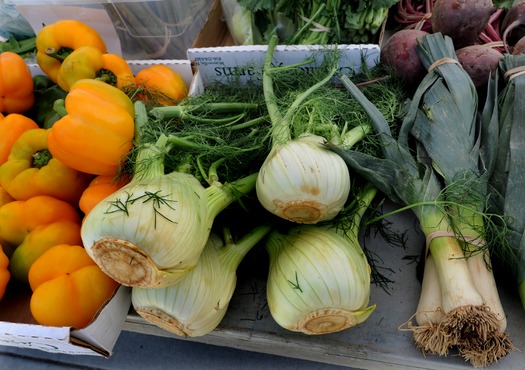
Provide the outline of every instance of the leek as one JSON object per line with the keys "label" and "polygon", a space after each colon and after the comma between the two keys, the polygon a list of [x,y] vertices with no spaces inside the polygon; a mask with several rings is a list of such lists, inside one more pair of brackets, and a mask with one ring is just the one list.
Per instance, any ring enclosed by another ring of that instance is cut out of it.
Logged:
{"label": "leek", "polygon": [[[134,164],[134,172],[131,182],[100,202],[85,218],[82,228],[81,236],[86,250],[103,271],[124,286],[161,287],[174,284],[194,268],[207,241],[215,217],[223,210],[241,196],[253,190],[257,174],[252,174],[231,183],[220,183],[215,176],[210,176],[211,184],[205,188],[193,174],[176,171],[165,173],[164,160],[170,148],[168,136],[160,135],[156,143],[145,143],[140,145]],[[136,113],[137,137],[141,133],[148,120],[147,112],[142,102],[135,102]]]}
{"label": "leek", "polygon": [[370,278],[371,270],[366,257],[359,243],[358,236],[361,219],[377,192],[376,188],[370,185],[364,187],[354,200],[351,216],[346,216],[349,227],[341,227],[337,222],[312,225],[295,225],[284,231],[275,230],[270,233],[265,244],[270,257],[270,263],[267,284],[267,301],[272,318],[285,329],[312,335],[332,333],[347,329],[365,321],[375,309],[375,305],[368,306],[370,298]]}
{"label": "leek", "polygon": [[[427,239],[427,252],[432,255],[441,295],[440,308],[444,314],[438,324],[427,321],[429,325],[411,326],[416,340],[428,341],[415,344],[428,353],[447,354],[450,347],[457,346],[465,358],[477,365],[483,361],[490,363],[504,356],[512,349],[512,345],[503,332],[504,325],[494,309],[487,305],[489,298],[484,297],[477,287],[464,252],[464,245],[474,249],[477,239],[470,239],[472,235],[477,238],[481,230],[475,226],[485,219],[477,216],[481,214],[480,203],[468,198],[466,204],[460,204],[458,198],[449,198],[453,187],[464,184],[464,179],[480,160],[471,156],[476,154],[476,147],[468,148],[470,136],[460,136],[450,131],[450,127],[443,127],[443,120],[450,119],[450,124],[463,124],[456,121],[461,120],[468,125],[472,125],[476,116],[476,104],[468,109],[455,109],[452,103],[450,112],[437,103],[463,102],[472,103],[472,86],[459,76],[449,76],[447,87],[451,90],[443,89],[444,82],[433,72],[429,72],[418,88],[412,107],[404,121],[397,140],[393,136],[383,116],[349,79],[343,76],[342,81],[345,86],[361,103],[371,118],[375,130],[383,144],[383,157],[379,158],[352,150],[344,150],[327,142],[328,147],[340,154],[351,168],[373,183],[392,200],[409,208],[414,212]],[[451,157],[437,155],[440,150],[438,141],[429,142],[441,130],[441,135],[448,135],[441,145],[458,144],[443,151]],[[437,34],[427,41],[440,50],[450,50],[446,44],[440,43],[441,34]],[[415,156],[409,146],[412,133],[417,137]],[[454,62],[438,66],[452,75]],[[463,172],[450,175],[449,168],[457,168]],[[482,348],[481,343],[497,344],[490,348]],[[483,189],[482,178],[476,185]],[[469,135],[477,131],[470,127]],[[486,274],[492,272],[484,265]],[[430,129],[426,123],[435,125]],[[420,105],[420,98],[426,103]],[[416,115],[419,121],[413,121]],[[479,223],[474,225],[471,220]],[[454,84],[456,78],[459,82]]]}
{"label": "leek", "polygon": [[512,250],[497,256],[504,271],[509,271],[515,282],[517,292],[525,310],[525,247],[523,243],[523,235],[525,231],[525,209],[523,205],[523,189],[525,185],[524,169],[525,165],[525,153],[522,142],[524,137],[523,129],[523,122],[525,102],[523,96],[525,89],[524,85],[525,77],[522,73],[525,63],[525,56],[507,54],[500,65],[505,77],[505,86],[499,97],[499,102],[501,109],[498,118],[500,134],[497,146],[498,150],[494,173],[490,181],[494,213],[503,216],[507,222],[498,226],[504,231]]}
{"label": "leek", "polygon": [[246,254],[271,230],[271,226],[261,225],[255,227],[236,241],[231,234],[229,229],[225,228],[222,239],[216,232],[211,234],[195,268],[175,284],[162,288],[152,288],[132,287],[132,304],[136,312],[146,320],[176,335],[186,337],[196,337],[206,335],[215,329],[223,319],[236,286],[237,279],[236,272],[238,266]]}
{"label": "leek", "polygon": [[[492,173],[498,124],[494,114],[497,82],[493,81],[489,88],[485,107],[481,121],[478,117],[478,99],[475,86],[470,77],[457,61],[452,40],[438,33],[423,38],[418,47],[422,63],[430,71],[415,93],[403,125],[420,143],[425,154],[442,179],[447,207],[454,228],[453,232],[463,250],[474,286],[483,299],[483,304],[478,310],[490,311],[481,320],[470,313],[471,307],[460,305],[446,311],[442,323],[446,337],[450,339],[450,345],[458,345],[462,355],[473,364],[484,366],[507,354],[512,347],[510,341],[505,340],[506,316],[499,298],[490,260],[487,222],[491,220],[485,214],[488,195],[488,181]],[[486,342],[488,337],[496,338],[492,353],[497,353],[492,359],[477,341]],[[473,331],[474,335],[465,335]],[[477,354],[476,349],[483,350]]]}

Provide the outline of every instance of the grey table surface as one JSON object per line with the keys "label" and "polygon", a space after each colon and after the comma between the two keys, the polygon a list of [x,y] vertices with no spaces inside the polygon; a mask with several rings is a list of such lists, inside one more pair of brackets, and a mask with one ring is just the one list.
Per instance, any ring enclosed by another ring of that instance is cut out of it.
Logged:
{"label": "grey table surface", "polygon": [[332,370],[357,369],[322,363],[260,353],[218,346],[172,338],[167,338],[124,331],[119,338],[114,349],[113,355],[108,359],[95,356],[76,356],[61,354],[54,354],[38,350],[26,349],[4,346],[0,346],[0,370],[60,370],[71,369],[100,370],[104,369],[119,370],[148,369],[146,370],[169,369],[273,369],[291,370],[295,369],[308,370]]}

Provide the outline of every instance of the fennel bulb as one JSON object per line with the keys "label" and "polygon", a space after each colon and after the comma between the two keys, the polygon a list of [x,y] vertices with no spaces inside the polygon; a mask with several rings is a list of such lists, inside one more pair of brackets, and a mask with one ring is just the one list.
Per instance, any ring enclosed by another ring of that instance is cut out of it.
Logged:
{"label": "fennel bulb", "polygon": [[302,224],[312,224],[333,219],[343,207],[348,197],[350,186],[349,170],[344,161],[322,146],[324,138],[315,134],[313,129],[299,130],[299,134],[291,135],[294,127],[293,117],[305,100],[317,90],[330,82],[338,67],[334,65],[326,76],[298,95],[285,112],[281,112],[274,90],[272,73],[279,67],[272,67],[273,54],[278,38],[274,35],[269,42],[263,70],[263,90],[268,112],[272,125],[271,133],[272,148],[260,169],[256,185],[257,196],[262,206],[270,212],[286,220]]}
{"label": "fennel bulb", "polygon": [[259,201],[264,208],[274,214],[284,219],[298,223],[311,224],[321,221],[333,219],[342,209],[348,198],[350,187],[350,176],[348,167],[341,157],[322,146],[324,138],[313,135],[307,135],[281,145],[275,146],[265,160],[260,169],[256,184],[256,192]]}
{"label": "fennel bulb", "polygon": [[235,243],[229,234],[226,238],[226,243],[217,235],[212,233],[209,238],[196,267],[175,284],[162,288],[150,288],[132,287],[132,304],[136,312],[146,320],[176,335],[194,337],[206,335],[217,327],[223,318],[235,289],[237,280],[236,271],[239,264],[248,251],[262,239],[270,230],[270,226],[258,226]]}
{"label": "fennel bulb", "polygon": [[311,335],[337,332],[354,326],[365,321],[375,309],[375,305],[368,306],[370,298],[370,278],[371,270],[366,257],[358,241],[359,221],[377,190],[368,186],[358,197],[358,210],[353,216],[350,231],[330,224],[304,225],[295,225],[285,232],[273,230],[266,239],[265,245],[270,257],[269,273],[267,283],[267,296],[268,306],[272,317],[279,325],[286,329]]}
{"label": "fennel bulb", "polygon": [[307,334],[324,334],[341,331],[365,321],[376,306],[367,307],[370,295],[370,268],[364,254],[359,246],[351,243],[333,230],[317,225],[297,225],[285,235],[274,230],[269,236],[266,245],[270,258],[270,266],[267,287],[267,299],[271,315],[278,324],[286,329]]}
{"label": "fennel bulb", "polygon": [[[205,188],[193,175],[176,171],[164,174],[164,156],[167,152],[168,137],[161,135],[157,142],[144,144],[139,150],[135,164],[135,171],[129,183],[97,204],[85,218],[81,230],[82,241],[88,253],[105,273],[124,286],[161,287],[173,284],[194,268],[207,241],[214,220],[217,215],[240,196],[253,190],[257,174],[251,175],[232,183],[222,184],[217,181]],[[144,104],[136,102],[137,121],[144,119],[145,111]]]}

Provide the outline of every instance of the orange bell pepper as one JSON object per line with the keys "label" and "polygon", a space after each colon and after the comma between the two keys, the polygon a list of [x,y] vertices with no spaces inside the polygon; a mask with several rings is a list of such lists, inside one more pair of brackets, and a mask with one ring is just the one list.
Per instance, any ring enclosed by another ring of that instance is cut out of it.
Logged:
{"label": "orange bell pepper", "polygon": [[107,52],[107,47],[102,37],[95,29],[83,22],[76,20],[62,19],[45,26],[36,34],[36,45],[37,51],[36,56],[36,60],[40,68],[53,82],[57,83],[58,74],[63,61],[71,52],[83,46],[92,46],[97,48],[103,53]]}
{"label": "orange bell pepper", "polygon": [[52,157],[47,147],[47,139],[50,129],[37,128],[25,131],[12,146],[8,160],[0,166],[0,184],[15,200],[25,200],[38,195],[49,195],[76,205],[82,193],[91,180],[91,176],[69,167],[58,159]]}
{"label": "orange bell pepper", "polygon": [[81,233],[81,227],[79,223],[67,220],[60,220],[48,224],[37,227],[28,233],[21,244],[16,247],[10,259],[10,263],[9,267],[12,277],[18,281],[27,283],[29,270],[31,266],[45,251],[54,246],[60,244],[82,244]]}
{"label": "orange bell pepper", "polygon": [[5,252],[4,251],[2,245],[0,245],[0,300],[2,299],[6,291],[7,286],[10,280],[10,273],[8,267],[9,263],[9,259]]}
{"label": "orange bell pepper", "polygon": [[12,146],[22,133],[30,129],[34,129],[39,127],[35,121],[21,114],[16,113],[12,113],[0,119],[0,139],[0,165],[7,161]]}
{"label": "orange bell pepper", "polygon": [[60,68],[57,79],[57,84],[65,91],[69,91],[71,86],[77,81],[83,79],[97,79],[104,82],[121,89],[134,83],[134,76],[126,60],[118,55],[109,53],[103,53],[97,48],[90,46],[85,46],[77,49],[64,59]]}
{"label": "orange bell pepper", "polygon": [[47,139],[47,145],[52,155],[70,167],[83,172],[98,175],[115,175],[121,163],[133,146],[134,132],[134,107],[132,101],[122,90],[103,82],[92,79],[84,79],[76,82],[71,88],[65,99],[65,109],[68,114],[55,122]]}
{"label": "orange bell pepper", "polygon": [[114,175],[100,175],[95,177],[81,195],[79,202],[79,209],[86,215],[101,201],[108,196],[112,194],[125,185],[130,182],[129,176],[116,179]]}
{"label": "orange bell pepper", "polygon": [[36,196],[25,201],[17,200],[7,203],[0,207],[0,238],[13,245],[18,245],[22,243],[27,235],[34,229],[42,225],[46,225],[61,220],[68,220],[80,224],[81,219],[78,210],[72,205],[68,203],[49,196]]}
{"label": "orange bell pepper", "polygon": [[77,328],[82,328],[88,325],[108,300],[110,300],[119,285],[103,272],[89,256],[83,247],[78,245],[56,245],[45,252],[34,262],[29,272],[29,283],[33,291],[30,302],[30,309],[33,316],[39,324],[50,326],[67,326]]}
{"label": "orange bell pepper", "polygon": [[9,114],[12,113],[18,113],[22,114],[28,112],[33,105],[35,99],[34,94],[34,86],[31,74],[23,58],[18,54],[11,52],[4,52],[0,54],[0,112]]}
{"label": "orange bell pepper", "polygon": [[135,77],[136,86],[138,93],[137,98],[142,101],[148,106],[154,105],[159,106],[163,106],[176,105],[187,96],[188,91],[186,84],[180,75],[167,66],[161,64],[147,67],[138,72]]}

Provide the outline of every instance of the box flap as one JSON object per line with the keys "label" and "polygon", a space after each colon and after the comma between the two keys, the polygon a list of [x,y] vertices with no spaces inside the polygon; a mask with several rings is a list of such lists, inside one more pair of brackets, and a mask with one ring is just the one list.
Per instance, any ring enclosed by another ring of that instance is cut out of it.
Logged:
{"label": "box flap", "polygon": [[[132,70],[133,74],[137,74],[140,70],[152,65],[162,64],[167,66],[176,72],[181,76],[188,86],[190,86],[193,77],[193,73],[191,64],[189,60],[128,60],[128,64]],[[27,63],[28,67],[30,71],[33,76],[38,75],[43,75],[45,74],[41,69],[36,63]]]}
{"label": "box flap", "polygon": [[71,343],[81,346],[85,346],[95,351],[104,350],[99,353],[106,357],[110,356],[113,348],[124,326],[125,320],[131,305],[131,288],[121,286],[112,298],[103,308],[92,323],[85,328],[80,330],[73,330],[71,333]]}
{"label": "box flap", "polygon": [[[190,48],[187,53],[189,59],[198,70],[201,81],[204,86],[214,81],[221,82],[226,82],[233,77],[238,78],[243,83],[261,81],[262,69],[267,49],[267,45],[254,45],[252,46],[228,46],[204,48]],[[339,72],[349,75],[359,73],[363,62],[370,67],[377,65],[379,58],[379,46],[374,44],[366,44],[362,45],[277,45],[274,55],[274,65],[285,65],[301,63],[310,58],[316,60],[301,67],[306,69],[313,68],[321,64],[326,53],[333,54],[336,50],[339,54]]]}

